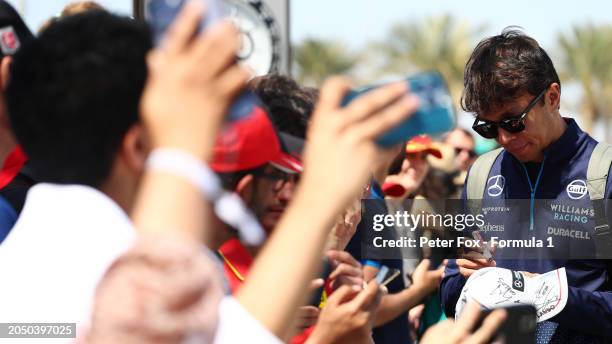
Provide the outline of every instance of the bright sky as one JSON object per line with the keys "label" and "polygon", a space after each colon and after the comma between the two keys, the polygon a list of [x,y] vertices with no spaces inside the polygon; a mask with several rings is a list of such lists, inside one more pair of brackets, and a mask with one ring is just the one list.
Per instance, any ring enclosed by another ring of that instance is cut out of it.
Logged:
{"label": "bright sky", "polygon": [[[460,20],[465,21],[476,27],[486,26],[482,37],[498,34],[505,27],[512,25],[521,26],[547,50],[557,66],[561,63],[556,52],[556,43],[559,32],[568,32],[572,25],[588,23],[605,23],[612,24],[612,2],[597,0],[563,1],[543,0],[539,1],[529,0],[498,1],[484,0],[424,0],[420,1],[402,0],[291,0],[291,41],[296,43],[307,37],[313,37],[339,40],[354,48],[360,48],[369,40],[383,38],[390,26],[398,22],[418,20],[425,17],[450,13]],[[47,18],[60,12],[64,5],[75,0],[7,0],[25,14],[26,21],[34,32]],[[133,0],[96,0],[109,9],[120,13],[131,14]],[[577,91],[572,91],[570,86],[566,95],[575,96]]]}
{"label": "bright sky", "polygon": [[[399,0],[291,0],[291,34],[294,43],[308,36],[339,39],[354,47],[358,47],[368,39],[383,37],[389,27],[396,22],[416,20],[425,17],[449,13],[476,26],[487,25],[484,35],[499,33],[504,27],[511,25],[520,25],[547,49],[553,49],[558,31],[565,30],[573,24],[589,22],[600,23],[612,23],[612,3],[599,0],[563,1],[542,1],[524,0],[502,1],[480,0],[425,0],[421,1]],[[49,17],[60,12],[64,5],[74,0],[7,0],[25,13],[26,20],[34,31]],[[115,11],[127,14],[131,13],[132,0],[98,0],[98,2]]]}

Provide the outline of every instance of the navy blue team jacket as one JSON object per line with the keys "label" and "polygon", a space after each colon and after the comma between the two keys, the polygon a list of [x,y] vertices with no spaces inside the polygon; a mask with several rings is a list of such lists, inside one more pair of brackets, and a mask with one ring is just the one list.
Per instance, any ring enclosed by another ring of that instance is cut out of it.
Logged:
{"label": "navy blue team jacket", "polygon": [[[563,254],[552,259],[540,258],[520,259],[521,252],[514,251],[509,259],[495,255],[495,259],[498,267],[535,273],[543,273],[565,266],[569,288],[567,305],[561,313],[551,319],[558,337],[554,342],[564,342],[580,336],[580,342],[601,342],[612,337],[612,285],[610,281],[612,269],[612,260],[574,259],[572,252],[577,254],[595,250],[591,238],[594,225],[594,216],[589,196],[586,190],[586,173],[590,156],[597,143],[594,139],[580,129],[573,119],[565,119],[568,125],[564,134],[545,151],[545,160],[541,163],[521,163],[505,150],[498,156],[491,169],[483,196],[482,207],[495,205],[504,200],[519,199],[529,205],[518,211],[506,212],[505,207],[489,208],[483,232],[486,240],[493,236],[521,239],[534,237],[544,240],[551,236],[556,249],[563,250]],[[454,317],[455,306],[466,279],[460,274],[454,261],[449,261],[440,289],[442,304],[448,317]],[[605,198],[612,199],[612,173],[609,173],[607,182]],[[610,201],[606,217],[610,224]],[[537,249],[529,248],[532,255]],[[465,189],[462,198],[466,199]],[[545,205],[538,204],[540,199]],[[501,232],[499,226],[505,227]]]}

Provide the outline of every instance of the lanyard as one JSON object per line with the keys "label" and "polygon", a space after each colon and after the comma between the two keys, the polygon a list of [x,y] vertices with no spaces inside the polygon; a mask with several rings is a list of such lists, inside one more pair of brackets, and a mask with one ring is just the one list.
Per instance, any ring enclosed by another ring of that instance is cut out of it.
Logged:
{"label": "lanyard", "polygon": [[218,254],[222,257],[224,261],[228,266],[237,279],[241,281],[242,283],[244,280],[244,278],[237,269],[230,261],[221,251],[222,250],[217,250]]}
{"label": "lanyard", "polygon": [[545,155],[541,164],[536,180],[535,185],[532,185],[528,171],[525,164],[521,163],[522,166],[525,172],[530,189],[531,193],[530,194],[530,230],[534,230],[534,226],[535,218],[534,220],[535,204],[535,194],[537,190],[542,174],[544,166],[546,159]]}

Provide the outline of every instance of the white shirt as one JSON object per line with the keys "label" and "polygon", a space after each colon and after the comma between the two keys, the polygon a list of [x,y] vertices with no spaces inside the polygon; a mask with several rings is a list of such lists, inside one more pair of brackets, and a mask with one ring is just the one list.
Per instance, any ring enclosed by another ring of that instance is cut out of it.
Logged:
{"label": "white shirt", "polygon": [[[91,187],[75,185],[38,184],[30,189],[22,212],[16,224],[0,247],[0,322],[24,322],[77,323],[77,337],[82,338],[89,324],[96,287],[110,265],[134,243],[136,233],[130,220],[123,210],[105,194]],[[245,310],[233,297],[224,297],[219,308],[219,317],[215,343],[235,343],[240,342],[263,343],[282,343]],[[49,339],[28,340],[17,339],[21,342],[49,342]],[[73,342],[75,339],[55,339],[51,342]]]}
{"label": "white shirt", "polygon": [[90,318],[96,286],[112,262],[132,244],[135,238],[135,232],[127,215],[116,203],[103,193],[91,187],[75,185],[38,184],[29,190],[23,210],[16,224],[0,247],[0,322],[62,322],[77,323],[77,333],[86,328]]}
{"label": "white shirt", "polygon": [[222,300],[219,307],[219,318],[214,341],[215,344],[244,343],[254,343],[279,344],[284,343],[276,337],[255,319],[234,297],[226,296]]}

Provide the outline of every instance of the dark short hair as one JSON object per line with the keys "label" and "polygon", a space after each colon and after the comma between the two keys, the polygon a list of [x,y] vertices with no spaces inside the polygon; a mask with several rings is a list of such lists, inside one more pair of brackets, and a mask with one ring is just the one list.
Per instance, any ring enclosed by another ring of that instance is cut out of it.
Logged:
{"label": "dark short hair", "polygon": [[502,34],[486,38],[478,44],[469,59],[464,72],[464,90],[461,101],[461,105],[464,111],[480,114],[488,112],[495,108],[513,100],[524,92],[534,95],[538,94],[552,83],[561,83],[551,60],[547,54],[534,39],[526,35],[515,27],[510,27],[503,30]]}
{"label": "dark short hair", "polygon": [[118,150],[126,133],[139,119],[139,101],[146,79],[146,55],[152,45],[148,28],[137,21],[100,11],[92,11],[62,19],[47,29],[30,45],[21,50],[15,57],[7,93],[7,102],[11,124],[16,137],[29,157],[32,167],[42,182],[86,184],[98,188],[109,175]]}
{"label": "dark short hair", "polygon": [[268,109],[270,117],[277,130],[304,139],[306,135],[308,122],[313,111],[318,95],[317,90],[300,86],[295,80],[288,76],[277,74],[271,74],[253,79],[249,84],[249,88],[257,94]]}

